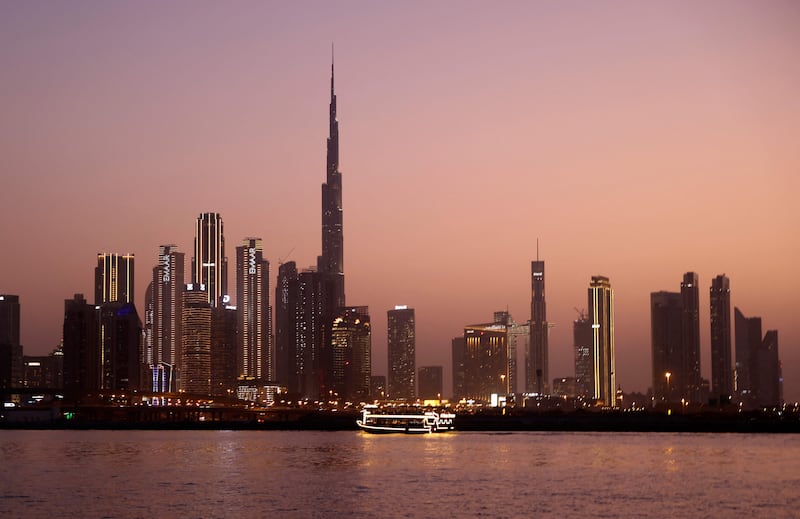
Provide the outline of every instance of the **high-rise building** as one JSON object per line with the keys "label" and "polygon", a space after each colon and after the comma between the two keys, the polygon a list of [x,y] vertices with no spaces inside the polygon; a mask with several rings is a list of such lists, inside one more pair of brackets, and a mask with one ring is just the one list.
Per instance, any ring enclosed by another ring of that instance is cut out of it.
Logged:
{"label": "high-rise building", "polygon": [[271,313],[269,289],[269,262],[263,258],[263,247],[261,238],[247,238],[236,250],[237,308],[239,336],[239,347],[237,353],[237,366],[238,376],[260,380],[265,382],[274,379],[271,345]]}
{"label": "high-rise building", "polygon": [[466,343],[463,335],[458,337],[453,338],[451,342],[452,362],[453,397],[456,401],[466,397]]}
{"label": "high-rise building", "polygon": [[179,389],[187,393],[202,395],[211,395],[211,321],[212,309],[207,292],[202,285],[187,284],[183,297],[182,328],[182,371],[180,377],[181,385]]}
{"label": "high-rise building", "polygon": [[654,396],[657,402],[675,402],[687,397],[687,373],[683,370],[685,353],[682,340],[682,302],[680,293],[660,291],[651,294],[651,336],[652,358],[652,380]]}
{"label": "high-rise building", "polygon": [[185,254],[177,250],[177,245],[161,245],[159,249],[158,264],[153,268],[152,293],[152,337],[151,384],[153,391],[177,391],[182,367],[182,326],[183,296],[185,288]]}
{"label": "high-rise building", "polygon": [[239,372],[237,368],[237,353],[240,347],[240,342],[238,338],[238,315],[237,308],[233,306],[217,306],[211,310],[211,394],[215,396],[230,396],[236,393]]}
{"label": "high-rise building", "polygon": [[82,294],[76,294],[71,300],[65,300],[65,306],[63,330],[63,376],[65,395],[68,399],[75,400],[100,388],[99,321],[99,307],[88,303]]}
{"label": "high-rise building", "polygon": [[275,352],[276,380],[280,385],[285,385],[289,394],[296,395],[300,392],[300,386],[298,366],[297,349],[297,319],[299,286],[298,273],[295,262],[291,261],[279,265],[275,294]]}
{"label": "high-rise building", "polygon": [[403,306],[397,306],[387,312],[388,320],[388,396],[393,399],[412,399],[416,398],[415,385],[415,373],[416,369],[415,360],[415,314],[414,309]]}
{"label": "high-rise building", "polygon": [[332,396],[342,398],[346,400],[359,402],[367,400],[370,394],[371,360],[371,327],[368,306],[346,307],[341,309],[340,314],[333,322],[332,331],[332,341],[333,371],[331,392]]}
{"label": "high-rise building", "polygon": [[594,397],[594,381],[593,332],[592,323],[584,312],[580,312],[579,318],[573,322],[573,335],[575,360],[575,373],[576,395],[582,397]]}
{"label": "high-rise building", "polygon": [[781,366],[778,351],[778,330],[768,330],[765,335],[756,357],[754,376],[754,384],[757,404],[761,407],[772,407],[779,406],[783,403]]}
{"label": "high-rise building", "polygon": [[142,387],[140,379],[142,369],[142,324],[135,307],[132,303],[111,302],[100,305],[100,320],[99,329],[100,347],[101,389],[115,391],[138,390]]}
{"label": "high-rise building", "polygon": [[325,292],[324,288],[323,277],[320,273],[312,269],[307,269],[300,272],[298,276],[298,282],[296,324],[296,344],[295,365],[298,384],[298,391],[301,396],[312,399],[318,399],[322,393],[327,392],[323,366],[327,365],[327,359],[323,350],[323,317]]}
{"label": "high-rise building", "polygon": [[755,391],[753,380],[757,352],[761,344],[762,330],[760,317],[747,318],[738,308],[734,308],[735,322],[735,391],[739,402],[747,406],[752,406],[755,402]]}
{"label": "high-rise building", "polygon": [[[517,361],[518,352],[523,351],[526,356],[526,377],[527,377],[533,364],[530,360],[532,353],[530,346],[530,323],[521,324],[517,324],[507,310],[494,311],[494,324],[506,326],[507,336],[508,366],[508,383],[509,393],[517,393],[517,374],[518,370]],[[526,384],[533,383],[533,378],[525,378]]]}
{"label": "high-rise building", "polygon": [[549,394],[548,384],[549,379],[548,362],[548,325],[546,315],[545,290],[545,278],[544,261],[531,261],[531,275],[532,283],[530,335],[530,343],[531,353],[529,358],[530,366],[528,370],[533,377],[527,385],[526,389],[540,394]]}
{"label": "high-rise building", "polygon": [[370,382],[370,395],[372,400],[381,400],[385,398],[386,392],[386,376],[380,375],[372,375]]}
{"label": "high-rise building", "polygon": [[731,323],[730,290],[729,279],[724,274],[714,277],[710,289],[710,315],[711,337],[711,352],[712,398],[717,400],[721,404],[729,402],[733,395],[733,378],[731,348]]}
{"label": "high-rise building", "polygon": [[51,389],[63,389],[63,348],[59,345],[50,355],[42,356],[24,356],[23,360],[24,372],[24,387],[28,388]]}
{"label": "high-rise building", "polygon": [[95,304],[99,305],[113,302],[134,303],[134,254],[98,253],[97,258],[97,266],[95,270]]}
{"label": "high-rise building", "polygon": [[492,323],[469,325],[464,328],[465,353],[464,372],[464,389],[463,398],[486,402],[490,402],[492,394],[505,395],[509,394],[508,329],[504,323]]}
{"label": "high-rise building", "polygon": [[701,402],[700,333],[699,306],[699,290],[698,275],[693,272],[684,273],[681,289],[682,312],[681,323],[682,345],[684,354],[681,367],[685,377],[685,401],[690,402]]}
{"label": "high-rise building", "polygon": [[326,181],[322,186],[322,253],[318,260],[317,270],[326,277],[326,283],[330,283],[329,294],[329,305],[333,314],[337,313],[335,309],[345,306],[343,258],[343,221],[342,198],[342,176],[339,170],[339,138],[336,97],[334,89],[334,67],[332,61],[331,72],[331,85],[329,112],[329,136],[327,140],[327,170]]}
{"label": "high-rise building", "polygon": [[593,372],[593,378],[594,388],[592,397],[600,404],[611,407],[617,407],[616,393],[614,334],[614,309],[613,292],[608,278],[604,276],[592,276],[588,292],[589,316],[592,322]]}
{"label": "high-rise building", "polygon": [[0,296],[0,389],[19,386],[23,380],[23,354],[20,342],[20,311],[19,296],[15,295],[5,294]]}
{"label": "high-rise building", "polygon": [[227,276],[227,258],[225,254],[225,245],[222,219],[219,213],[206,212],[199,215],[196,224],[196,233],[194,243],[194,256],[192,260],[192,285],[204,285],[208,301],[212,307],[216,307],[223,301],[223,297],[228,295]]}
{"label": "high-rise building", "polygon": [[426,400],[437,400],[441,399],[443,390],[443,366],[427,366],[425,367],[420,367],[418,376],[419,386],[419,398]]}

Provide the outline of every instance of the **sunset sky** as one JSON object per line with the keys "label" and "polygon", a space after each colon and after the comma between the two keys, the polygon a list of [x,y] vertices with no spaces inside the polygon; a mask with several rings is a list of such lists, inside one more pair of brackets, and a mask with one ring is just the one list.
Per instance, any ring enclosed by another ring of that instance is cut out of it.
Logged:
{"label": "sunset sky", "polygon": [[536,258],[536,238],[545,267],[552,377],[573,375],[572,322],[586,305],[590,276],[607,275],[615,291],[617,380],[625,391],[646,391],[651,384],[649,296],[655,290],[679,291],[682,273],[692,270],[701,277],[702,376],[710,378],[709,285],[722,272],[731,278],[732,305],[763,320],[763,331],[778,329],[786,400],[800,400],[800,277],[800,29],[800,3],[795,1],[541,2],[36,2],[0,2],[0,293],[19,294],[22,307],[22,340],[26,354],[47,354],[60,342],[64,300],[79,292],[91,299],[97,251],[136,254],[136,303],[140,311],[159,245],[177,243],[190,262],[195,220],[205,210],[222,213],[229,262],[243,237],[262,236],[274,283],[279,261],[294,260],[301,267],[313,265],[321,249],[320,184],[324,182],[331,50],[334,41],[344,199],[344,259],[348,305],[369,305],[373,326],[373,374],[386,374],[386,311],[401,303],[417,309],[417,366],[445,365],[445,393],[451,393],[450,341],[468,324],[491,321],[493,311],[507,308],[519,323],[530,318],[530,261]]}

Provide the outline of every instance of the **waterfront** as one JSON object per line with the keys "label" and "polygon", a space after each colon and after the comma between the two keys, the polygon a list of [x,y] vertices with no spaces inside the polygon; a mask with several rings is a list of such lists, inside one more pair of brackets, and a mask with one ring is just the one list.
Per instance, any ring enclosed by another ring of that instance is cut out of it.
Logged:
{"label": "waterfront", "polygon": [[453,433],[423,436],[375,436],[360,432],[274,431],[46,431],[0,430],[0,517],[153,517],[157,515],[192,517],[342,517],[357,514],[368,517],[480,516],[487,517],[579,516],[645,516],[720,517],[736,515],[759,517],[792,517],[800,507],[800,437],[792,435],[619,433]]}

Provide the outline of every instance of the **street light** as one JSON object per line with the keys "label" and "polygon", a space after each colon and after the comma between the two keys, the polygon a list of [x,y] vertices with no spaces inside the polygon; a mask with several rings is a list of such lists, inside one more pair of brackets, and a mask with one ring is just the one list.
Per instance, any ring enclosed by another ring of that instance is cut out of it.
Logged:
{"label": "street light", "polygon": [[665,374],[666,381],[667,387],[667,397],[666,399],[669,403],[670,397],[670,384],[671,372],[667,371]]}

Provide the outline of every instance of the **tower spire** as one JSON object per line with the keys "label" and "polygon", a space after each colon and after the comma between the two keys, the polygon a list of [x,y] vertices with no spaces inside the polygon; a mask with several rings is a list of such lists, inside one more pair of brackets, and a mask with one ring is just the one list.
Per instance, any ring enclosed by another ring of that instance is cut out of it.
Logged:
{"label": "tower spire", "polygon": [[334,93],[334,42],[331,42],[331,95],[333,99]]}

